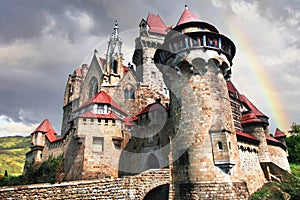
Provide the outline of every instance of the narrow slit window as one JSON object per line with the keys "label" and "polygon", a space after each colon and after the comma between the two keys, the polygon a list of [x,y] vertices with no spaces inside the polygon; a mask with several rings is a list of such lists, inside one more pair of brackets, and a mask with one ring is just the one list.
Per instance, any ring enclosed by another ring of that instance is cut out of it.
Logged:
{"label": "narrow slit window", "polygon": [[218,144],[218,148],[219,150],[223,150],[223,145],[221,141],[219,141]]}

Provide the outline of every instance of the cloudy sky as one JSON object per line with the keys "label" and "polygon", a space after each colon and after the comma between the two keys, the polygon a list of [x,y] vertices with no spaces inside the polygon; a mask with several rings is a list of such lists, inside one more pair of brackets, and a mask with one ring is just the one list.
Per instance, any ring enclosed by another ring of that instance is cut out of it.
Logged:
{"label": "cloudy sky", "polygon": [[159,14],[167,26],[176,24],[184,9],[184,5],[188,4],[190,10],[196,14],[200,19],[216,26],[220,32],[233,40],[237,48],[237,53],[234,59],[232,80],[240,92],[246,94],[251,101],[263,112],[270,117],[270,130],[272,134],[277,126],[284,131],[288,131],[292,122],[300,123],[300,37],[300,5],[299,0],[266,0],[262,1],[246,0],[230,0],[226,1],[218,0],[205,1],[193,0],[105,0],[45,0],[41,1],[29,0],[2,0],[0,10],[0,136],[15,135],[29,135],[41,121],[48,117],[58,133],[60,131],[64,90],[68,75],[83,63],[89,63],[91,54],[96,47],[100,53],[106,52],[107,40],[111,33],[116,19],[118,20],[122,38],[124,42],[124,53],[128,59],[125,63],[130,62],[129,58],[134,49],[134,39],[138,34],[138,25],[141,19],[146,17],[149,12]]}

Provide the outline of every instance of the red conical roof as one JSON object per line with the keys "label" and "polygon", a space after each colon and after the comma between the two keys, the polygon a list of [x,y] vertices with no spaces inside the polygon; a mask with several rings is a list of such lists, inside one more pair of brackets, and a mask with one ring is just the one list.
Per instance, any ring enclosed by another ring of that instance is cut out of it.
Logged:
{"label": "red conical roof", "polygon": [[34,131],[33,133],[37,132],[41,132],[46,133],[51,130],[55,131],[54,130],[51,124],[48,119],[45,119]]}
{"label": "red conical roof", "polygon": [[35,132],[40,132],[45,133],[46,138],[51,142],[53,142],[60,139],[61,138],[57,138],[57,134],[51,124],[49,120],[47,119],[45,119],[34,131],[32,134],[37,133]]}
{"label": "red conical roof", "polygon": [[185,23],[195,21],[200,21],[198,17],[192,12],[188,9],[187,5],[186,4],[185,9],[176,25],[177,26],[178,26]]}
{"label": "red conical roof", "polygon": [[165,34],[164,35],[167,33],[166,30],[167,28],[163,21],[159,15],[154,15],[156,14],[149,13],[147,19],[147,25],[148,23],[150,30],[149,28],[149,32],[157,33],[161,34]]}
{"label": "red conical roof", "polygon": [[276,128],[274,138],[279,138],[286,137],[286,136],[280,129]]}

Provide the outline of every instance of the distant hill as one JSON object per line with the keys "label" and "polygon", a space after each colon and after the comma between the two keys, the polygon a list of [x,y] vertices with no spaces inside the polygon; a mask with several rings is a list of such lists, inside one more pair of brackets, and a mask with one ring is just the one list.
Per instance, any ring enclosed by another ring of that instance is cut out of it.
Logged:
{"label": "distant hill", "polygon": [[8,171],[8,175],[11,176],[17,176],[22,174],[25,161],[25,154],[30,151],[29,145],[30,147],[31,138],[30,136],[26,137],[18,136],[11,136],[7,137],[0,137],[0,174],[3,175],[6,169]]}

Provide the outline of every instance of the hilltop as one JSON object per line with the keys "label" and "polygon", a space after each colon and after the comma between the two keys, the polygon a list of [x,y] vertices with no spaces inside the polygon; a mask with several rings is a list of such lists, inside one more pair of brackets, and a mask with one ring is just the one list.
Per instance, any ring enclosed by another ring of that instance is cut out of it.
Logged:
{"label": "hilltop", "polygon": [[30,150],[29,145],[30,147],[31,137],[29,136],[25,137],[19,136],[11,136],[7,137],[0,137],[0,174],[3,175],[6,169],[8,171],[8,175],[11,176],[17,176],[22,174],[25,161],[25,154]]}

